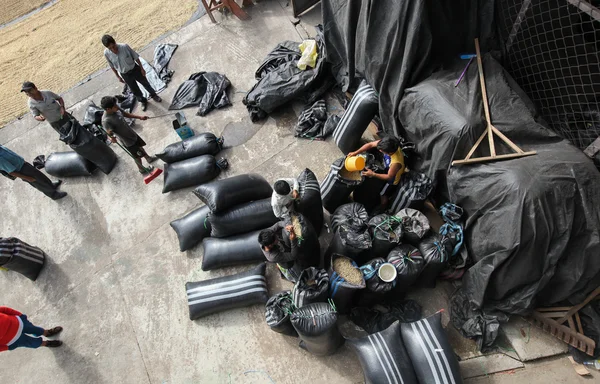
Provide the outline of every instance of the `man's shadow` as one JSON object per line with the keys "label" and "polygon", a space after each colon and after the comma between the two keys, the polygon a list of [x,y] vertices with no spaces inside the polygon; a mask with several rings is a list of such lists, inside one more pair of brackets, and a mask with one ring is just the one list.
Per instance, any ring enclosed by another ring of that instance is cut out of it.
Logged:
{"label": "man's shadow", "polygon": [[95,361],[92,361],[87,357],[80,354],[70,347],[65,343],[60,347],[51,349],[58,365],[65,373],[69,379],[69,383],[78,384],[94,384],[103,383],[104,380],[97,366]]}

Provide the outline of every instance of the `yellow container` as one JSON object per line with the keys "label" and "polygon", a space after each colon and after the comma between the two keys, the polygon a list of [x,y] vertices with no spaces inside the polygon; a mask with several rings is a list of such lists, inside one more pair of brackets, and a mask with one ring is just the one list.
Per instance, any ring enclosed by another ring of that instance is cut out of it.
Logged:
{"label": "yellow container", "polygon": [[346,170],[353,172],[354,171],[362,171],[365,167],[365,158],[361,156],[350,156],[352,157],[347,157],[345,160],[345,166]]}

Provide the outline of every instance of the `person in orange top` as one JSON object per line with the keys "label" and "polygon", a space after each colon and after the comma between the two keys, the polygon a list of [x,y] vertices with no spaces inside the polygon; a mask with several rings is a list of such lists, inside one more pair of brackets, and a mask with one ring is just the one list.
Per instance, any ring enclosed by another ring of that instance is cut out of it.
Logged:
{"label": "person in orange top", "polygon": [[348,156],[355,156],[370,150],[376,148],[383,154],[384,160],[384,165],[388,173],[380,174],[368,169],[361,173],[366,177],[373,177],[387,182],[380,193],[381,203],[381,208],[385,210],[389,202],[389,198],[394,194],[400,181],[402,175],[406,170],[404,162],[404,157],[399,140],[392,136],[388,136],[379,140],[367,143],[357,150],[348,154]]}
{"label": "person in orange top", "polygon": [[51,337],[61,332],[63,328],[59,326],[48,330],[35,326],[27,320],[27,316],[15,310],[8,307],[0,307],[0,352],[8,350],[13,350],[20,347],[33,348],[38,348],[42,346],[54,348],[62,346],[62,341],[56,340],[43,340],[40,336]]}

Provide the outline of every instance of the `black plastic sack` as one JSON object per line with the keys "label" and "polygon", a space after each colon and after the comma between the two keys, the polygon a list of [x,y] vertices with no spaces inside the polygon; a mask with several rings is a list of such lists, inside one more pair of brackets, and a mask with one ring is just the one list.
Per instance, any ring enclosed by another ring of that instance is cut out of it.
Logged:
{"label": "black plastic sack", "polygon": [[294,267],[296,269],[300,269],[300,273],[305,269],[311,267],[318,267],[321,262],[320,245],[317,233],[315,231],[311,223],[301,214],[296,213],[291,215],[289,219],[285,221],[285,225],[293,225],[297,238],[297,243],[300,248],[298,259],[296,261]]}
{"label": "black plastic sack", "polygon": [[[328,273],[330,277],[330,286],[329,291],[331,299],[333,300],[339,313],[343,314],[348,313],[353,305],[354,297],[357,291],[365,288],[366,284],[362,273],[356,264],[353,260],[342,255],[334,254],[331,259],[331,264]],[[357,274],[353,273],[351,274],[355,277],[355,281],[351,281],[347,280],[348,276],[345,272],[336,270],[335,265],[335,260],[339,258],[348,259],[355,269]]]}
{"label": "black plastic sack", "polygon": [[202,262],[202,270],[207,271],[230,266],[234,266],[262,261],[266,261],[262,250],[257,240],[260,230],[225,238],[216,238],[208,237],[203,240],[203,244],[204,254]]}
{"label": "black plastic sack", "polygon": [[243,102],[246,106],[253,122],[264,118],[279,107],[293,100],[298,99],[303,101],[307,104],[312,104],[320,98],[322,94],[332,86],[334,82],[329,70],[329,66],[326,60],[327,54],[323,42],[322,28],[317,26],[315,39],[317,43],[318,56],[315,68],[308,68],[302,71],[296,66],[301,56],[298,42],[285,41],[277,45],[265,58],[255,73],[255,77],[258,81],[244,97]]}
{"label": "black plastic sack", "polygon": [[267,301],[265,311],[265,318],[268,326],[275,332],[290,336],[299,336],[291,323],[290,318],[293,311],[294,307],[290,291],[283,291],[273,296]]}
{"label": "black plastic sack", "polygon": [[305,216],[312,225],[317,235],[320,234],[323,226],[323,210],[320,189],[317,177],[310,169],[307,168],[301,172],[297,179],[299,186],[299,197],[295,202],[295,210],[299,213]]}
{"label": "black plastic sack", "polygon": [[385,302],[379,304],[375,307],[371,308],[363,307],[356,307],[352,309],[349,316],[350,320],[370,334],[376,333],[385,330],[392,324],[397,321],[403,322],[413,322],[421,319],[421,307],[415,300],[408,300]]}
{"label": "black plastic sack", "polygon": [[257,174],[243,174],[228,178],[214,181],[202,185],[194,189],[193,193],[210,208],[211,212],[215,213],[224,211],[237,205],[251,201],[271,197],[272,193],[272,187],[263,177]]}
{"label": "black plastic sack", "polygon": [[376,208],[381,205],[381,193],[386,183],[385,181],[379,179],[372,177],[374,178],[365,178],[364,181],[355,188],[352,194],[354,203],[355,202],[363,204],[369,213],[373,213]]}
{"label": "black plastic sack", "polygon": [[338,316],[336,310],[328,303],[314,303],[305,306],[294,311],[291,317],[291,322],[300,337],[300,347],[317,356],[326,356],[335,353],[344,343],[344,339],[338,329],[336,324]]}
{"label": "black plastic sack", "polygon": [[49,155],[44,164],[46,172],[50,175],[58,178],[82,176],[91,176],[96,167],[90,162],[75,152],[70,151],[68,152],[56,152]]}
{"label": "black plastic sack", "polygon": [[417,380],[410,359],[404,346],[401,340],[401,324],[397,321],[381,332],[375,333],[359,339],[347,340],[358,356],[364,374],[365,384],[391,383],[416,384]]}
{"label": "black plastic sack", "polygon": [[379,267],[387,261],[383,258],[376,258],[371,260],[362,266],[360,268],[365,280],[366,284],[366,288],[370,291],[378,293],[383,293],[391,291],[395,285],[395,281],[390,282],[386,282],[381,279],[378,274]]}
{"label": "black plastic sack", "polygon": [[169,110],[177,110],[192,106],[200,106],[197,115],[204,116],[214,109],[219,109],[231,105],[230,101],[227,94],[227,89],[231,84],[227,77],[216,72],[199,72],[191,75],[190,78],[179,86],[174,95]]}
{"label": "black plastic sack", "polygon": [[190,282],[186,283],[186,288],[190,319],[194,320],[204,316],[230,309],[248,306],[255,304],[266,304],[268,297],[267,286],[265,276],[266,264],[263,263],[258,266],[248,271],[232,275],[207,280],[199,282]]}
{"label": "black plastic sack", "polygon": [[369,230],[372,240],[371,256],[375,257],[379,257],[383,258],[387,257],[391,250],[401,242],[403,235],[403,228],[401,219],[387,214],[381,214],[373,217],[368,221]]}
{"label": "black plastic sack", "polygon": [[211,230],[211,225],[208,216],[210,212],[209,207],[206,205],[192,211],[183,217],[179,219],[172,221],[170,225],[176,233],[178,237],[180,250],[182,252],[192,248],[199,243],[206,237],[210,236]]}
{"label": "black plastic sack", "polygon": [[223,137],[217,138],[213,133],[205,132],[166,146],[162,152],[156,154],[157,157],[166,163],[172,163],[203,155],[212,155],[214,156],[221,151],[223,144]]}
{"label": "black plastic sack", "polygon": [[419,285],[425,287],[435,287],[435,282],[439,274],[445,270],[448,266],[450,257],[452,253],[453,246],[450,238],[443,238],[437,233],[432,232],[419,243],[418,248],[424,259],[425,263],[425,267],[423,270],[419,279]]}
{"label": "black plastic sack", "polygon": [[198,185],[205,183],[215,178],[220,174],[221,170],[225,169],[229,166],[225,159],[217,160],[213,155],[204,155],[172,163],[165,164],[164,171],[164,181],[162,193],[166,193],[175,190]]}
{"label": "black plastic sack", "polygon": [[446,333],[442,326],[441,319],[441,311],[433,315],[416,322],[401,324],[401,333],[403,341],[415,371],[419,383],[427,384],[432,383],[451,383],[462,384],[463,380],[460,373],[459,365]]}
{"label": "black plastic sack", "polygon": [[109,175],[117,161],[117,157],[113,150],[103,142],[97,138],[90,132],[79,124],[76,119],[72,118],[64,125],[60,129],[61,140],[69,145],[71,149],[92,163],[104,173]]}
{"label": "black plastic sack", "polygon": [[422,209],[425,201],[429,196],[433,189],[432,180],[424,174],[414,171],[409,171],[401,175],[400,181],[394,194],[390,199],[391,200],[389,211],[392,212],[396,212],[402,209],[407,208]]}
{"label": "black plastic sack", "polygon": [[327,302],[329,297],[329,277],[326,270],[311,267],[305,269],[301,274],[292,291],[292,297],[294,305],[298,308],[302,308],[303,306],[317,302]]}
{"label": "black plastic sack", "polygon": [[332,213],[341,205],[348,203],[350,195],[358,185],[364,181],[364,176],[362,176],[360,172],[351,173],[345,170],[344,165],[345,158],[341,158],[334,161],[331,166],[330,170],[320,187],[323,206],[328,212]]}
{"label": "black plastic sack", "polygon": [[370,122],[378,112],[378,98],[373,88],[364,80],[363,80],[350,102],[342,116],[333,134],[334,139],[339,149],[345,154],[357,150],[360,146],[360,142],[362,135],[367,128]]}
{"label": "black plastic sack", "polygon": [[33,281],[36,280],[44,266],[46,257],[45,253],[37,247],[32,246],[16,238],[7,238],[2,239],[3,255],[0,259],[0,266],[11,271],[18,273]]}
{"label": "black plastic sack", "polygon": [[306,107],[300,114],[295,130],[295,137],[310,139],[324,139],[333,132],[333,126],[330,124],[326,124],[328,119],[327,114],[327,106],[325,100],[320,100],[315,103]]}
{"label": "black plastic sack", "polygon": [[368,227],[368,215],[365,209],[361,204],[355,203],[350,203],[341,206],[335,211],[331,219],[332,229],[334,235],[326,253],[326,259],[335,254],[340,254],[354,259],[358,264],[362,264],[368,260],[372,242]]}
{"label": "black plastic sack", "polygon": [[98,125],[102,125],[102,117],[104,113],[104,109],[97,106],[94,102],[90,102],[87,107],[83,122],[83,125],[91,125],[93,124]]}
{"label": "black plastic sack", "polygon": [[210,213],[210,220],[212,228],[211,236],[219,238],[231,236],[269,227],[279,221],[275,216],[272,209],[270,198],[268,198],[237,205],[228,210],[217,213]]}
{"label": "black plastic sack", "polygon": [[403,233],[403,239],[404,241],[413,245],[418,245],[423,237],[429,232],[430,228],[429,221],[425,215],[416,209],[406,208],[399,211],[394,215],[402,221]]}
{"label": "black plastic sack", "polygon": [[425,261],[419,250],[410,244],[401,244],[393,249],[388,256],[387,261],[395,266],[397,273],[396,284],[394,288],[394,292],[407,292],[409,287],[415,284],[425,266]]}

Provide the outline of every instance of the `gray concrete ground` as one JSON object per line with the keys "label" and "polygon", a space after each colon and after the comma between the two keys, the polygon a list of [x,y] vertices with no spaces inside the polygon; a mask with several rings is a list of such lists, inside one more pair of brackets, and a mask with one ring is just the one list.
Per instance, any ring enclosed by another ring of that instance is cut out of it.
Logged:
{"label": "gray concrete ground", "polygon": [[[46,327],[63,325],[62,349],[20,350],[0,354],[0,382],[5,383],[320,383],[361,383],[362,374],[358,361],[347,346],[334,356],[318,358],[298,348],[297,341],[268,330],[261,305],[233,310],[190,322],[184,288],[186,282],[226,275],[248,269],[243,267],[206,272],[201,271],[202,247],[181,254],[169,222],[201,205],[188,189],[161,195],[162,177],[145,186],[134,164],[119,148],[114,148],[120,160],[109,176],[98,172],[91,177],[65,179],[62,189],[70,196],[55,203],[21,182],[0,181],[2,204],[1,236],[16,236],[45,250],[51,258],[36,283],[13,273],[1,272],[4,288],[1,303],[26,313],[35,324]],[[233,17],[216,16],[220,23],[214,24],[205,16],[160,41],[180,44],[169,68],[176,71],[171,84],[162,94],[163,104],[151,103],[147,115],[164,114],[178,85],[195,71],[216,71],[227,75],[232,83],[230,107],[199,118],[193,109],[184,110],[190,125],[196,132],[210,131],[221,135],[227,126],[233,138],[241,132],[255,134],[246,142],[221,153],[232,165],[220,178],[256,171],[272,181],[279,177],[294,175],[309,166],[322,181],[332,161],[341,155],[331,139],[325,142],[296,140],[292,135],[300,105],[286,107],[258,125],[251,123],[241,98],[255,82],[253,74],[264,56],[281,40],[300,40],[313,30],[307,22],[295,26],[286,0],[261,2],[248,11],[254,19],[242,22]],[[481,363],[471,361],[467,367],[472,383],[548,382],[548,377],[561,378],[557,382],[577,382],[578,378],[565,357],[541,363],[526,363],[526,368],[503,375],[491,375],[493,363],[508,370],[522,365],[491,356]],[[49,126],[26,116],[0,130],[0,142],[32,161],[36,155],[68,150]],[[121,85],[106,71],[64,94],[69,110],[82,119],[89,100],[99,103],[101,96],[119,94]],[[144,138],[151,153],[179,139],[166,117],[138,123],[136,130]],[[445,307],[453,286],[443,283],[440,289],[416,291],[412,296],[424,306],[425,315]],[[451,326],[447,326],[453,344],[463,358],[480,356],[473,342],[460,337]],[[270,292],[292,288],[271,265],[268,270]],[[311,22],[319,20],[317,8],[304,17]],[[151,62],[154,43],[141,53]],[[42,89],[44,79],[33,79]]]}

